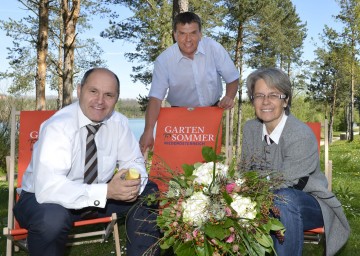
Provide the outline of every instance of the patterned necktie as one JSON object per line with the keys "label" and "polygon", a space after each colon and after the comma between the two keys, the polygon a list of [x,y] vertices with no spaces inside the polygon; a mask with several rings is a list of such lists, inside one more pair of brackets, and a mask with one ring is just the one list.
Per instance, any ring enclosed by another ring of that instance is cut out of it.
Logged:
{"label": "patterned necktie", "polygon": [[264,138],[265,142],[269,145],[273,144],[274,142],[270,137],[269,135],[265,135]]}
{"label": "patterned necktie", "polygon": [[93,183],[97,183],[97,150],[94,138],[101,125],[102,124],[96,125],[92,125],[90,124],[86,126],[88,133],[86,141],[86,149],[85,162],[84,183],[90,184]]}

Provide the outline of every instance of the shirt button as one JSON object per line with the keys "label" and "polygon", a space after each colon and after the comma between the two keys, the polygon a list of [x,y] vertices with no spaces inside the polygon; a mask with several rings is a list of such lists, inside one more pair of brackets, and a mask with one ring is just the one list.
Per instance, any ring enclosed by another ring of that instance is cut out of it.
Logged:
{"label": "shirt button", "polygon": [[96,206],[100,205],[100,201],[99,200],[95,200],[94,203],[95,207]]}

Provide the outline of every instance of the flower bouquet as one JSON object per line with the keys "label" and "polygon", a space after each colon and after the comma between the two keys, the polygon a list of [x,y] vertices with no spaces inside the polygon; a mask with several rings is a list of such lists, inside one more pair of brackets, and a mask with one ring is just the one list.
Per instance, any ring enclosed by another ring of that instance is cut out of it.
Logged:
{"label": "flower bouquet", "polygon": [[202,153],[206,162],[192,165],[183,165],[183,174],[175,175],[168,183],[168,190],[160,194],[160,211],[157,219],[157,223],[163,233],[159,242],[162,249],[172,248],[174,253],[179,256],[200,255],[262,255],[274,251],[273,242],[270,233],[284,234],[284,227],[277,217],[279,213],[272,203],[275,196],[271,191],[276,184],[276,179],[269,179],[267,175],[262,176],[256,172],[243,172],[235,169],[234,165],[228,166],[218,162],[219,156],[209,147],[204,147]]}

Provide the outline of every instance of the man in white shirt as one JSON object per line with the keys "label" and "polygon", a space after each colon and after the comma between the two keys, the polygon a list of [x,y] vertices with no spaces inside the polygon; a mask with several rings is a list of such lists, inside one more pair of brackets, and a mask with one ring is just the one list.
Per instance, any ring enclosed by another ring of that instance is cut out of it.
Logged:
{"label": "man in white shirt", "polygon": [[[28,246],[30,255],[63,255],[68,235],[74,221],[96,216],[100,217],[109,216],[115,211],[120,217],[128,213],[127,222],[127,255],[139,256],[154,246],[159,236],[159,232],[155,225],[156,215],[149,210],[149,206],[140,204],[133,208],[139,197],[158,191],[157,186],[148,180],[148,176],[145,168],[145,162],[136,139],[128,126],[127,118],[113,109],[119,97],[119,89],[120,85],[118,77],[108,69],[100,68],[95,68],[86,72],[77,91],[79,101],[61,109],[48,120],[41,125],[39,138],[34,147],[31,161],[23,177],[20,199],[14,208],[14,213],[21,226],[29,230],[28,237]],[[87,143],[89,143],[87,125],[100,125],[94,136],[97,157],[93,161],[96,167],[95,174],[91,181],[87,181],[85,168],[85,158],[88,158]],[[141,178],[134,180],[125,180],[124,175],[129,168],[135,168],[140,172]],[[114,175],[114,171],[117,166],[120,171]]]}
{"label": "man in white shirt", "polygon": [[[173,26],[174,36],[176,43],[168,48],[158,56],[154,64],[154,68],[151,88],[149,94],[149,100],[146,112],[144,132],[140,139],[141,151],[144,153],[148,147],[152,148],[154,141],[153,134],[160,110],[162,100],[167,96],[167,100],[171,106],[191,107],[206,106],[218,106],[225,109],[231,109],[234,105],[234,99],[238,90],[239,78],[239,73],[226,50],[217,42],[209,38],[202,38],[201,27],[201,21],[198,15],[191,12],[184,12],[179,14],[175,17]],[[226,84],[226,91],[225,96],[220,100],[223,91],[222,78]]]}

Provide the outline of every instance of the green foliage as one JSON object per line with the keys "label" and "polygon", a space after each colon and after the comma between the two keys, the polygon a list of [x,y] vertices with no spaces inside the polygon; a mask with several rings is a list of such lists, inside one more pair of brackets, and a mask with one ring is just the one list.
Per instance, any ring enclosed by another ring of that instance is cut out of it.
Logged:
{"label": "green foliage", "polygon": [[[264,255],[273,251],[273,242],[270,235],[272,231],[283,233],[284,227],[276,217],[275,210],[273,203],[274,196],[270,190],[278,185],[279,180],[275,177],[270,180],[256,172],[243,172],[234,165],[235,171],[228,171],[229,167],[217,162],[218,158],[214,150],[210,147],[204,147],[202,151],[206,163],[197,163],[192,166],[184,165],[184,174],[174,175],[168,183],[168,190],[160,193],[159,197],[161,208],[157,218],[157,222],[164,235],[159,242],[162,249],[173,248],[174,253],[179,256],[192,255],[234,255]],[[275,217],[269,215],[270,209],[274,210]]]}
{"label": "green foliage", "polygon": [[348,217],[350,216],[355,217],[360,217],[360,209],[354,208],[353,205],[356,199],[355,194],[350,188],[349,186],[343,187],[345,186],[341,185],[333,192],[337,195],[337,198],[341,201],[343,208],[345,212]]}
{"label": "green foliage", "polygon": [[145,113],[148,103],[149,99],[148,96],[142,96],[140,95],[136,98],[140,106],[140,110]]}
{"label": "green foliage", "polygon": [[[253,33],[249,48],[250,56],[248,63],[251,68],[279,66],[280,68],[287,69],[292,64],[299,62],[301,55],[301,50],[306,34],[305,24],[302,23],[299,16],[296,12],[295,7],[290,0],[280,0],[276,1],[261,1],[263,5],[251,23]],[[257,0],[256,4],[260,4]]]}
{"label": "green foliage", "polygon": [[115,110],[118,111],[126,116],[126,117],[131,118],[144,118],[144,114],[141,110],[140,112],[141,107],[138,102],[134,99],[120,99],[117,103],[115,107]]}
{"label": "green foliage", "polygon": [[[7,48],[8,54],[7,58],[10,68],[4,72],[0,72],[0,79],[11,79],[12,81],[8,91],[10,94],[19,95],[35,90],[35,81],[37,65],[37,41],[39,18],[37,14],[39,6],[36,1],[24,0],[19,2],[21,7],[28,11],[28,15],[18,20],[11,19],[5,20],[0,20],[0,28],[3,29],[12,40],[13,46]],[[98,44],[93,38],[87,38],[84,36],[81,40],[79,35],[84,35],[91,28],[89,21],[94,13],[104,15],[108,14],[110,10],[102,1],[86,0],[81,2],[80,15],[76,28],[75,45],[77,46],[74,55],[75,64],[73,74],[75,83],[79,81],[79,77],[88,69],[95,66],[104,66],[105,64],[101,57],[103,51]],[[63,76],[62,69],[62,62],[64,53],[58,50],[63,48],[64,36],[62,29],[60,3],[59,1],[49,1],[49,23],[47,65],[47,82],[51,88],[58,91],[60,87]]]}
{"label": "green foliage", "polygon": [[320,122],[324,120],[324,116],[323,105],[316,102],[311,101],[311,102],[306,100],[305,97],[301,96],[297,96],[296,98],[293,98],[292,105],[290,110],[292,114],[302,121],[305,122]]}

